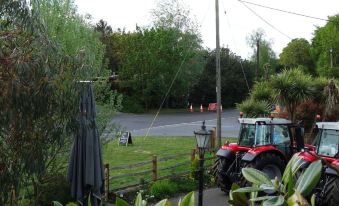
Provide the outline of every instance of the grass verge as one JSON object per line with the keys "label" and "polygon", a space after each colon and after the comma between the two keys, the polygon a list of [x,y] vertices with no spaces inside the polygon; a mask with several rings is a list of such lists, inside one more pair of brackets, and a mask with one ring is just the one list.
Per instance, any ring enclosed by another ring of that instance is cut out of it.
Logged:
{"label": "grass verge", "polygon": [[[118,140],[112,141],[103,146],[103,157],[104,163],[108,163],[110,167],[122,166],[149,160],[155,155],[159,158],[175,154],[184,153],[190,153],[197,143],[194,137],[149,137],[145,138],[141,137],[133,138],[133,145],[125,146],[118,146]],[[158,162],[158,177],[172,174],[185,171],[190,171],[190,163],[176,168],[160,171],[162,168],[186,161],[190,161],[190,155],[188,155],[165,161]],[[127,185],[151,180],[151,173],[141,176],[136,176],[113,180],[110,181],[110,188],[115,188]],[[140,172],[153,168],[151,163],[144,166],[128,169],[110,170],[110,177],[120,175],[131,173]],[[223,138],[223,142],[227,140],[234,142],[236,138]],[[206,165],[210,164],[214,161],[206,161]],[[206,158],[212,155],[207,153]]]}

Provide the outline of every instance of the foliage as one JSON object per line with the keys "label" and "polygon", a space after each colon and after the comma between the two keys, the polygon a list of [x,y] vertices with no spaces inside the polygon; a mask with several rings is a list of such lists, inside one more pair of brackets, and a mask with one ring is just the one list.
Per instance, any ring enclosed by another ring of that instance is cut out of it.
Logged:
{"label": "foliage", "polygon": [[300,66],[303,66],[304,70],[303,69],[304,73],[314,75],[315,73],[315,67],[311,54],[311,46],[309,42],[305,39],[301,38],[298,38],[294,39],[290,42],[288,44],[283,50],[279,57],[280,57],[280,63],[284,65],[284,66],[288,68],[292,68]]}
{"label": "foliage", "polygon": [[275,98],[277,102],[281,105],[286,107],[288,113],[291,120],[294,121],[296,120],[296,109],[299,104],[311,98],[313,94],[313,88],[311,87],[312,77],[309,75],[304,74],[301,70],[297,68],[297,69],[284,70],[281,74],[271,77],[271,85],[274,91]]}
{"label": "foliage", "polygon": [[[180,198],[178,204],[178,206],[194,206],[195,204],[194,192],[191,192],[189,193],[183,197],[183,199]],[[136,198],[135,202],[135,206],[146,206],[147,204],[148,203],[144,200],[142,200],[142,198],[141,193],[139,193]],[[172,205],[167,199],[165,199],[163,200],[154,205],[157,206],[172,206]],[[125,201],[119,198],[117,198],[116,202],[116,206],[129,206],[129,204]]]}
{"label": "foliage", "polygon": [[191,17],[190,12],[190,8],[184,4],[182,0],[157,0],[156,8],[152,10],[151,14],[153,21],[153,25],[157,28],[174,28],[179,30],[185,33],[187,32],[192,34],[199,35],[198,30],[199,26],[194,18]]}
{"label": "foliage", "polygon": [[[245,205],[254,204],[256,202],[260,202],[264,205],[309,205],[303,197],[308,196],[317,184],[321,175],[322,165],[321,160],[313,162],[301,175],[295,182],[295,175],[302,164],[302,159],[298,157],[299,153],[296,153],[289,162],[283,174],[282,180],[278,180],[277,178],[272,182],[266,174],[253,168],[243,168],[242,173],[245,179],[253,185],[251,186],[242,188],[232,187],[230,202],[233,206],[241,205],[240,202],[245,203]],[[234,196],[238,193],[251,193],[251,199],[247,200],[246,196]],[[269,196],[261,196],[265,193],[269,193]]]}
{"label": "foliage", "polygon": [[102,105],[104,105],[106,106],[114,112],[121,111],[122,109],[122,104],[123,98],[122,94],[119,94],[116,90],[112,91],[111,89],[111,85],[108,83],[106,82],[102,82],[98,81],[100,82],[95,82],[94,90],[95,98],[96,102]]}
{"label": "foliage", "polygon": [[[81,63],[78,69],[69,71],[77,76],[86,80],[87,80],[87,77],[96,77],[100,75],[102,71],[102,62],[105,47],[100,41],[100,33],[94,32],[92,26],[88,23],[86,19],[79,15],[76,10],[76,6],[72,0],[40,0],[36,2],[33,0],[33,7],[40,12],[40,16],[46,27],[46,30],[51,39],[58,43],[59,46],[65,55],[81,58]],[[67,71],[69,69],[67,68],[59,68]]]}
{"label": "foliage", "polygon": [[267,116],[270,112],[271,106],[268,102],[264,101],[257,101],[253,99],[249,98],[248,98],[241,103],[236,105],[238,110],[244,112],[245,116],[248,117],[260,117]]}
{"label": "foliage", "polygon": [[259,28],[258,29],[253,31],[248,37],[247,35],[247,44],[252,48],[253,52],[251,59],[252,62],[257,62],[257,43],[259,40],[259,69],[258,73],[259,76],[257,80],[261,79],[263,77],[267,77],[271,74],[275,74],[274,68],[276,68],[277,64],[276,56],[272,48],[272,42],[268,40],[267,39],[264,29]]}
{"label": "foliage", "polygon": [[255,101],[260,101],[273,102],[274,91],[270,85],[270,82],[268,81],[263,81],[259,82],[256,82],[253,87],[251,91],[251,98]]}
{"label": "foliage", "polygon": [[[312,40],[312,51],[313,57],[316,62],[317,70],[320,75],[328,77],[339,77],[338,62],[339,64],[339,57],[338,53],[339,49],[339,14],[331,16],[325,26],[319,27],[315,30],[313,39]],[[331,55],[332,59],[333,68],[331,68]]]}
{"label": "foliage", "polygon": [[70,193],[71,190],[69,182],[63,174],[57,174],[52,177],[50,177],[51,179],[49,182],[41,186],[40,190],[41,194],[39,199],[38,200],[38,205],[51,205],[52,201],[57,199],[61,202],[59,203],[65,204],[73,200]]}
{"label": "foliage", "polygon": [[149,194],[155,198],[157,199],[166,198],[173,196],[173,194],[175,194],[178,189],[178,185],[175,183],[169,180],[160,180],[155,182],[150,186],[149,190]]}
{"label": "foliage", "polygon": [[[0,3],[0,83],[0,107],[0,177],[1,181],[0,196],[0,205],[6,204],[12,185],[16,193],[20,198],[20,192],[27,188],[27,196],[32,200],[31,204],[35,204],[41,194],[39,189],[49,182],[55,171],[59,171],[61,162],[54,160],[69,149],[69,136],[75,126],[74,121],[78,108],[78,90],[79,84],[74,80],[85,79],[99,72],[101,63],[100,54],[100,45],[95,44],[96,37],[88,26],[74,11],[74,5],[69,1],[38,1],[33,0],[29,6],[26,1],[11,1],[7,0]],[[61,32],[58,27],[65,30]],[[46,10],[47,5],[51,6]]]}
{"label": "foliage", "polygon": [[[253,76],[253,72],[251,64],[247,61],[242,59],[234,53],[227,48],[222,48],[220,53],[221,73],[221,96],[223,107],[233,107],[235,103],[240,102],[246,97],[249,91],[249,88],[247,88],[247,81],[250,87],[251,87]],[[201,105],[199,104],[207,105],[216,101],[215,84],[216,80],[215,69],[216,62],[215,61],[215,51],[212,51],[207,54],[207,63],[202,73],[199,77],[198,81],[191,90],[190,95],[189,101],[194,104]],[[246,79],[241,71],[244,69]]]}
{"label": "foliage", "polygon": [[196,35],[188,33],[184,33],[177,29],[173,28],[156,28],[144,29],[137,27],[135,32],[126,34],[122,32],[118,39],[119,43],[119,58],[121,61],[121,66],[119,69],[120,88],[126,96],[132,97],[137,102],[141,102],[142,106],[147,110],[154,107],[158,107],[165,96],[174,78],[175,80],[166,102],[166,106],[183,106],[184,102],[187,97],[188,89],[192,84],[202,69],[203,63],[200,57],[200,49],[199,40]]}

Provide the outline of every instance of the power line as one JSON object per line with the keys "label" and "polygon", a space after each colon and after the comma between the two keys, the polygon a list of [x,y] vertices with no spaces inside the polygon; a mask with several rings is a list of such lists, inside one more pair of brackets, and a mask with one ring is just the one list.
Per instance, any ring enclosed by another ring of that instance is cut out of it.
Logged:
{"label": "power line", "polygon": [[292,40],[293,39],[286,34],[277,28],[262,17],[252,9],[243,2],[245,1],[237,0],[240,2],[255,15],[263,21],[272,28],[284,36]]}
{"label": "power line", "polygon": [[264,8],[277,11],[290,14],[304,17],[313,19],[325,21],[330,22],[339,23],[339,22],[328,19],[325,19],[317,17],[307,15],[294,12],[290,11],[288,11],[284,10],[271,7],[270,7],[263,5],[250,2],[241,0],[237,0],[240,2],[244,4],[244,3],[253,5]]}

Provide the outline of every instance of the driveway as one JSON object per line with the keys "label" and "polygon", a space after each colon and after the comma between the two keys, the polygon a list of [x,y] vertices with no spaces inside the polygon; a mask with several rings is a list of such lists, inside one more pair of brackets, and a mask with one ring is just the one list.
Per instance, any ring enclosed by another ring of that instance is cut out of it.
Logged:
{"label": "driveway", "polygon": [[[110,124],[117,125],[121,127],[123,131],[130,131],[133,136],[144,136],[148,133],[149,136],[193,136],[193,131],[199,130],[203,120],[205,120],[207,129],[211,129],[216,126],[216,112],[202,112],[204,113],[196,112],[191,113],[187,112],[185,113],[171,113],[159,114],[155,120],[152,127],[150,127],[155,116],[154,114],[136,114],[120,113],[115,116],[112,120]],[[239,112],[234,109],[230,109],[222,112],[222,137],[235,137],[238,135],[239,127],[237,120],[239,116]]]}

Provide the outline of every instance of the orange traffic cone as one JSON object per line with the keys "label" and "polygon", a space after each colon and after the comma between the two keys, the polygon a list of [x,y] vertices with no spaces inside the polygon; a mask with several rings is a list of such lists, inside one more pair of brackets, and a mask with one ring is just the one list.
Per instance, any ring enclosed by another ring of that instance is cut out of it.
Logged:
{"label": "orange traffic cone", "polygon": [[203,109],[202,103],[200,107],[200,112],[204,112]]}
{"label": "orange traffic cone", "polygon": [[193,112],[193,108],[191,103],[189,110],[189,112]]}

